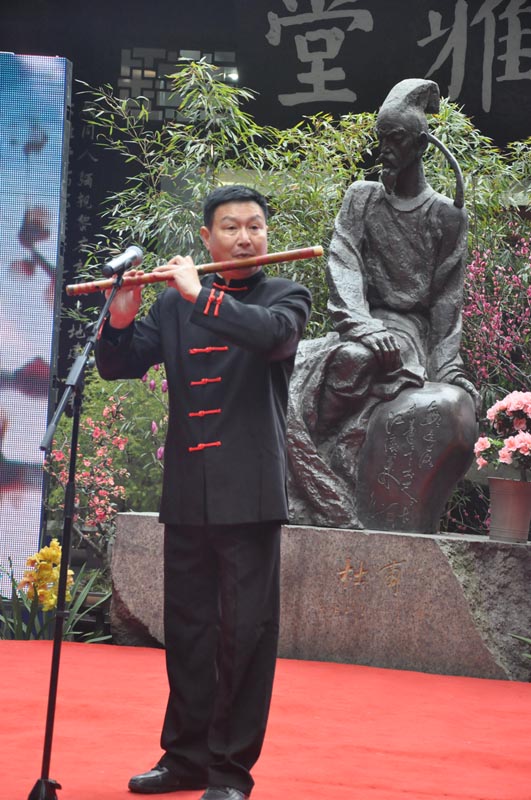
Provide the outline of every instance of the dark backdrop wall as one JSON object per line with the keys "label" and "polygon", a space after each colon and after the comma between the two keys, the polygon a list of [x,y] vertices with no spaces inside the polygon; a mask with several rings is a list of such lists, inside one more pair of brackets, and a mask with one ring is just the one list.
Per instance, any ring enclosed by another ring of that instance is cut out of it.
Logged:
{"label": "dark backdrop wall", "polygon": [[[461,104],[484,134],[492,137],[499,145],[531,135],[531,0],[150,0],[94,0],[88,4],[65,0],[24,0],[1,5],[0,51],[63,56],[72,61],[74,81],[73,134],[70,163],[70,183],[64,283],[72,282],[82,260],[81,245],[98,231],[97,210],[103,196],[124,178],[91,143],[90,132],[80,119],[81,100],[76,94],[76,78],[95,86],[110,82],[116,90],[138,94],[153,90],[152,74],[161,74],[181,53],[195,58],[206,55],[238,72],[240,84],[260,93],[250,110],[259,121],[286,128],[305,116],[322,110],[334,115],[376,110],[391,87],[403,77],[430,77],[439,84],[442,94]],[[161,119],[171,111],[160,93],[154,91],[153,102]],[[65,332],[72,348],[83,333],[72,326]]]}
{"label": "dark backdrop wall", "polygon": [[330,0],[235,0],[240,76],[243,83],[261,91],[260,115],[277,125],[294,124],[302,115],[323,109],[333,114],[376,109],[392,86],[405,77],[430,77],[439,84],[442,94],[461,104],[482,131],[502,144],[510,140],[527,137],[531,131],[531,3],[527,0],[346,0],[340,3]]}
{"label": "dark backdrop wall", "polygon": [[252,111],[262,120],[282,127],[293,124],[303,115],[321,110],[335,114],[376,109],[391,86],[404,77],[431,77],[439,83],[442,92],[461,104],[485,133],[500,143],[528,136],[531,130],[531,0],[150,0],[93,0],[88,4],[63,0],[24,0],[1,5],[0,49],[14,52],[64,56],[72,62],[75,76],[94,84],[109,82],[116,85],[121,70],[122,49],[145,48],[173,50],[234,51],[242,84],[259,92],[259,99]]}

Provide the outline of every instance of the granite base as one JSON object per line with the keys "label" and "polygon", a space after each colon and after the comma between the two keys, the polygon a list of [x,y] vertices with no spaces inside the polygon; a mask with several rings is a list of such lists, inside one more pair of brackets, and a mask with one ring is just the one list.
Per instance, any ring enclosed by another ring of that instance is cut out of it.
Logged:
{"label": "granite base", "polygon": [[[283,527],[282,542],[280,657],[340,662],[442,674],[529,681],[531,664],[524,656],[525,647],[510,634],[531,635],[531,546],[494,542],[483,536],[431,535],[291,526]],[[119,514],[112,561],[113,594],[111,622],[114,643],[163,647],[162,597],[163,529],[155,514]]]}

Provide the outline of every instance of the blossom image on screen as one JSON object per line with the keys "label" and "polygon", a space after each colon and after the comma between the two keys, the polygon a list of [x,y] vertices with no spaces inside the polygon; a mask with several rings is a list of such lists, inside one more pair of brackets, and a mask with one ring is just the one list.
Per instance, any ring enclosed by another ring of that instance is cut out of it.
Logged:
{"label": "blossom image on screen", "polygon": [[41,443],[48,421],[50,378],[54,347],[54,323],[57,316],[57,296],[61,270],[60,255],[65,201],[66,135],[67,98],[69,94],[69,66],[65,59],[0,53],[0,262],[0,566],[5,570],[11,558],[16,574],[22,573],[27,556],[39,548],[44,477]]}

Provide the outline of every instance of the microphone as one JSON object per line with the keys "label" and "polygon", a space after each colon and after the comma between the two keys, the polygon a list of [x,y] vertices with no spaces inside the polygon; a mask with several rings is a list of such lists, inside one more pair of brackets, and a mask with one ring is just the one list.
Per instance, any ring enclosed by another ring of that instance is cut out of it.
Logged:
{"label": "microphone", "polygon": [[134,245],[127,248],[124,252],[112,259],[103,266],[102,273],[105,277],[109,278],[124,271],[129,268],[140,265],[143,259],[143,251],[137,246]]}

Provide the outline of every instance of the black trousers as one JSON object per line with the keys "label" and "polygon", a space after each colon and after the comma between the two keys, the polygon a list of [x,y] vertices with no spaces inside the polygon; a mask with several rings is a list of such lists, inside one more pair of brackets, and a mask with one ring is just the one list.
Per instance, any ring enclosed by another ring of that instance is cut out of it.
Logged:
{"label": "black trousers", "polygon": [[277,652],[279,615],[280,524],[275,522],[229,526],[166,526],[164,550],[164,620],[166,660],[170,691],[160,744],[165,751],[162,763],[182,776],[203,777],[210,786],[231,786],[249,795],[254,783],[250,771],[260,754],[267,724]]}

